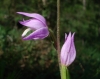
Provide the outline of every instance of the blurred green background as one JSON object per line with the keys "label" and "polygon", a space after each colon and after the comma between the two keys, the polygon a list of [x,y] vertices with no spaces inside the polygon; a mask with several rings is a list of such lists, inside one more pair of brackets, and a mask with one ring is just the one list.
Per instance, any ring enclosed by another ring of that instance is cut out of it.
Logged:
{"label": "blurred green background", "polygon": [[[47,38],[43,40],[39,40],[35,41],[33,40],[27,41],[23,41],[21,37],[21,35],[24,31],[25,27],[19,24],[18,21],[22,20],[23,16],[16,14],[18,11],[34,13],[38,13],[42,15],[46,18],[49,29],[50,27],[54,32],[56,38],[56,13],[57,9],[56,4],[56,0],[1,0],[0,3],[0,79],[60,79],[59,69],[57,61],[57,54],[55,49],[50,41],[50,37]],[[61,47],[64,42],[64,35],[70,31],[76,33],[75,36],[75,47],[76,45],[77,56],[74,62],[68,67],[71,77],[71,79],[100,79],[100,1],[98,0],[61,0],[61,4],[60,9],[61,7],[60,24],[61,45]]]}

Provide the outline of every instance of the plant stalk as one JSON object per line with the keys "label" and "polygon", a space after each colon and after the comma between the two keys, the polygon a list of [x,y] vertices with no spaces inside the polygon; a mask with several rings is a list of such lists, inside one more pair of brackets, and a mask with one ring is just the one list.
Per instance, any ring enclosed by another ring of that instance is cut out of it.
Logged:
{"label": "plant stalk", "polygon": [[57,0],[57,50],[58,58],[59,68],[60,66],[60,0]]}

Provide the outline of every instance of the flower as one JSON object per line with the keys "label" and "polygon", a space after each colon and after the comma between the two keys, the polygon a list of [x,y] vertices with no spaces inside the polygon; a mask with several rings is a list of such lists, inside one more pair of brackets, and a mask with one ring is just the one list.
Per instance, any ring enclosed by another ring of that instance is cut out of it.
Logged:
{"label": "flower", "polygon": [[75,33],[72,34],[72,37],[71,35],[71,31],[68,36],[68,38],[66,33],[65,35],[65,42],[62,47],[60,56],[61,64],[68,66],[75,60],[76,54],[76,50],[74,44],[74,35]]}
{"label": "flower", "polygon": [[[48,27],[47,26],[45,18],[41,15],[36,13],[31,13],[21,12],[17,12],[17,13],[31,18],[32,19],[20,21],[19,23],[29,28],[27,29],[23,32],[22,37],[24,40],[29,40],[34,39],[35,40],[39,39],[43,39],[49,35]],[[26,35],[31,29],[33,32],[27,36]]]}

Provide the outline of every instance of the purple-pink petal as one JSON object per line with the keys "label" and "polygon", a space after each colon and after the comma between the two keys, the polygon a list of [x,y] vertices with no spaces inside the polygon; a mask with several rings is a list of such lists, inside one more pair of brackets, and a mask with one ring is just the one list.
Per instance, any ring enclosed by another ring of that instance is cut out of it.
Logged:
{"label": "purple-pink petal", "polygon": [[65,42],[67,39],[67,34],[65,32]]}
{"label": "purple-pink petal", "polygon": [[36,13],[32,13],[20,12],[16,12],[19,14],[33,18],[40,20],[46,27],[46,22],[45,18],[41,15]]}
{"label": "purple-pink petal", "polygon": [[43,28],[38,29],[34,31],[34,32],[27,36],[22,39],[27,40],[28,40],[35,39],[33,40],[39,39],[43,39],[48,36],[49,32],[47,27],[43,27]]}
{"label": "purple-pink petal", "polygon": [[69,66],[75,59],[76,55],[76,51],[74,43],[74,33],[73,33],[71,41],[71,45],[70,52],[68,54],[66,61],[66,65]]}
{"label": "purple-pink petal", "polygon": [[20,24],[21,24],[30,28],[34,30],[44,27],[46,27],[42,22],[36,19],[30,19],[28,20],[27,20],[23,21],[25,20],[21,21],[20,20]]}
{"label": "purple-pink petal", "polygon": [[65,63],[67,56],[68,52],[69,53],[71,42],[71,32],[70,32],[67,38],[67,40],[65,40],[65,42],[62,47],[61,52],[61,62],[65,64]]}

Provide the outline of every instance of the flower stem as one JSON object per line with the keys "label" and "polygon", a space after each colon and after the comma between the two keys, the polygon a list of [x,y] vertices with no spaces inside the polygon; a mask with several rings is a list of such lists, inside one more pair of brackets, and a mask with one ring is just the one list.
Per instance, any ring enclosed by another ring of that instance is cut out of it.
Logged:
{"label": "flower stem", "polygon": [[51,40],[53,43],[53,45],[57,51],[57,41],[55,40],[57,40],[54,35],[54,33],[49,27],[50,36]]}
{"label": "flower stem", "polygon": [[60,67],[60,0],[57,0],[57,51],[58,57],[59,69]]}
{"label": "flower stem", "polygon": [[62,65],[61,66],[61,79],[70,79],[68,70],[66,66]]}

